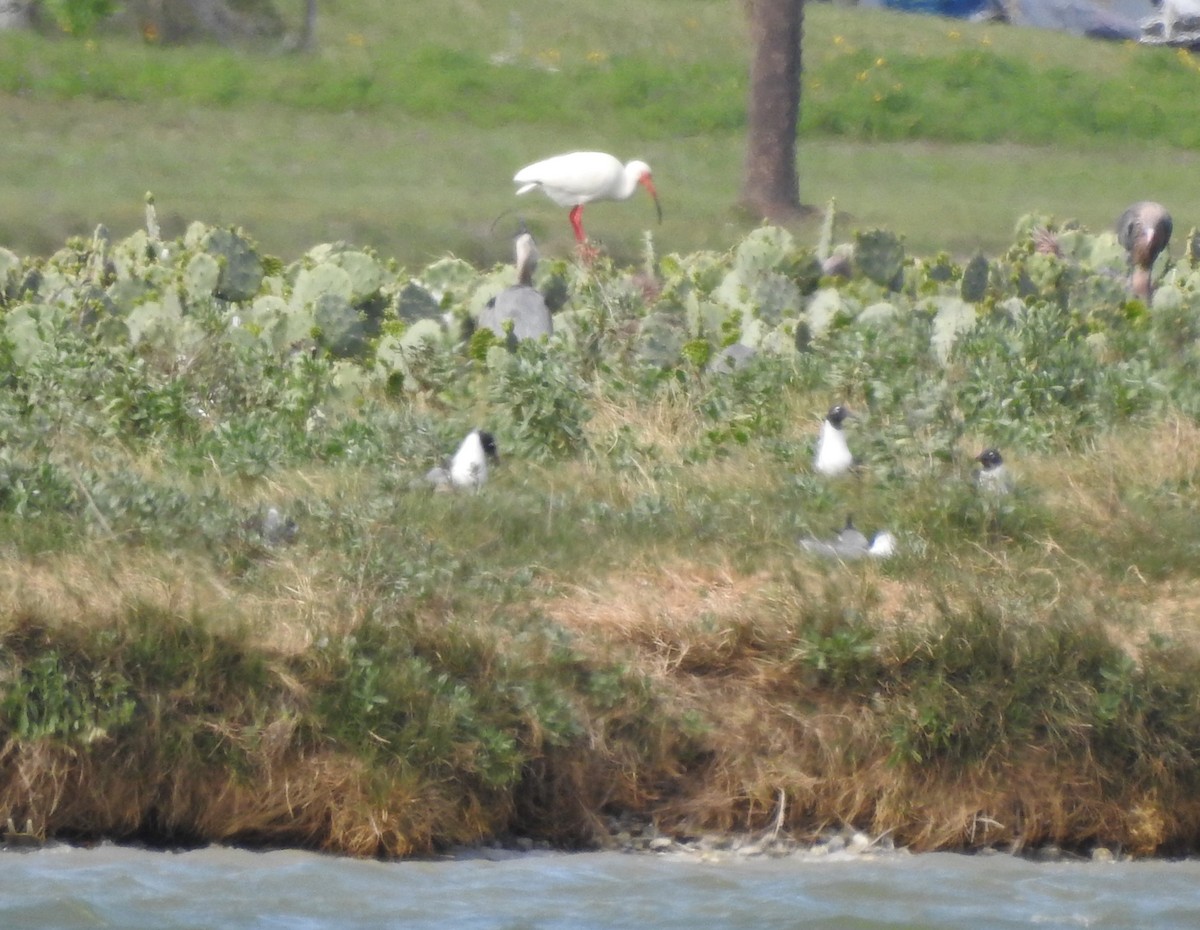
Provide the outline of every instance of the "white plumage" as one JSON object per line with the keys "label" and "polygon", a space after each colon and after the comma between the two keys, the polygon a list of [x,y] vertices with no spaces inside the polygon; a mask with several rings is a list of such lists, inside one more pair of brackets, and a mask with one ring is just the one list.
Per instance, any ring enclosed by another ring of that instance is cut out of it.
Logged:
{"label": "white plumage", "polygon": [[636,159],[624,165],[612,155],[599,152],[573,152],[552,157],[524,167],[514,177],[518,196],[538,188],[560,207],[571,207],[570,219],[577,241],[582,244],[586,241],[581,218],[583,205],[598,200],[627,200],[640,185],[644,186],[654,200],[660,223],[662,214],[649,165]]}
{"label": "white plumage", "polygon": [[845,419],[854,415],[841,404],[832,407],[823,421],[814,463],[817,473],[832,477],[844,474],[852,467],[854,460],[841,426]]}
{"label": "white plumage", "polygon": [[494,438],[490,433],[477,429],[470,432],[462,442],[446,467],[435,467],[426,474],[426,480],[440,490],[465,489],[478,491],[488,480],[488,460],[498,464],[499,458]]}

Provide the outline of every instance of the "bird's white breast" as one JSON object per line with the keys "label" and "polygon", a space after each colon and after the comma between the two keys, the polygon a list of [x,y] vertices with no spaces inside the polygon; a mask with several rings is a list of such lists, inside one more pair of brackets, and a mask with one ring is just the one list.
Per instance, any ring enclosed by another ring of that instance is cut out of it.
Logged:
{"label": "bird's white breast", "polygon": [[457,487],[478,489],[486,482],[488,474],[486,456],[478,432],[472,432],[464,440],[452,459],[449,470],[451,482]]}
{"label": "bird's white breast", "polygon": [[853,457],[842,431],[827,420],[823,422],[815,462],[815,468],[819,473],[829,476],[835,476],[847,472],[853,463]]}

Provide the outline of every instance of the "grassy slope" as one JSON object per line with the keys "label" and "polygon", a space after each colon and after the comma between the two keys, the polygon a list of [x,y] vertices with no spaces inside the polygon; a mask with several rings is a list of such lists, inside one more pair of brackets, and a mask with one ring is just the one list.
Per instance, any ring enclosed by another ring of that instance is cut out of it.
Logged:
{"label": "grassy slope", "polygon": [[[2,413],[5,720],[21,732],[0,761],[0,809],[38,832],[298,843],[363,854],[403,854],[519,828],[567,842],[591,835],[597,815],[628,809],[683,829],[765,828],[783,791],[789,830],[801,835],[844,821],[923,847],[1097,841],[1148,853],[1197,844],[1195,477],[1200,448],[1187,326],[1147,325],[1135,306],[1007,355],[1033,328],[997,329],[990,351],[1002,395],[965,363],[950,370],[951,409],[912,410],[912,390],[940,379],[903,341],[845,328],[797,367],[774,363],[738,382],[597,368],[584,350],[550,361],[552,376],[586,370],[585,383],[563,391],[589,408],[582,451],[551,465],[515,450],[479,497],[414,495],[408,485],[481,416],[519,434],[518,390],[456,353],[450,383],[402,401],[375,389],[357,406],[340,402],[325,360],[261,358],[214,328],[186,353],[119,352],[64,333],[60,356],[7,382]],[[313,83],[333,103],[271,102],[271,88],[307,69],[348,76],[366,45],[404,58],[391,4],[343,6],[319,63],[263,63],[262,82],[211,73],[256,66],[204,52],[185,52],[178,102],[155,100],[136,75],[161,51],[102,44],[104,99],[56,98],[48,84],[3,101],[13,216],[40,215],[44,251],[103,218],[119,236],[140,223],[142,190],[155,189],[171,235],[193,218],[242,224],[284,255],[333,236],[356,239],[416,265],[448,249],[501,258],[486,228],[507,207],[510,166],[560,147],[564,114],[478,127],[471,116],[410,115],[396,97],[350,113],[344,85]],[[1100,226],[1135,196],[1162,196],[1186,228],[1190,155],[1163,141],[1146,158],[1110,125],[1085,147],[1078,121],[1063,125],[1070,152],[1019,122],[1004,91],[972,105],[974,142],[851,133],[804,145],[808,198],[832,196],[859,221],[894,225],[922,249],[1009,245],[1013,218],[1032,208],[1072,214]],[[1122,75],[1145,55],[1170,89],[1187,64],[1159,52],[817,6],[810,11],[810,81],[834,74],[841,53],[860,71],[940,54],[947,29],[1039,68]],[[737,133],[641,124],[633,107],[576,143],[639,151],[656,164],[668,206],[662,249],[728,248],[736,236]],[[721,56],[733,76],[741,50],[729,3],[648,4],[634,23],[596,4],[569,14],[599,19],[573,52],[635,50],[634,77],[662,50],[684,63]],[[871,411],[853,435],[879,466],[854,483],[827,489],[807,472],[813,433],[831,396]],[[796,559],[797,535],[829,532],[851,507],[860,526],[900,526],[910,548],[895,562],[844,569]],[[507,28],[491,5],[414,3],[412,16],[454,51],[485,55]],[[966,457],[1000,435],[1027,490],[996,525],[970,494]],[[1111,406],[1059,403],[1058,363],[1095,385],[1106,371],[1085,339],[1090,324],[1114,341],[1109,361],[1152,359],[1105,382]],[[578,281],[577,304],[601,309],[606,341],[625,338],[628,281]],[[295,547],[266,548],[242,522],[266,502],[283,503],[303,526]],[[71,54],[5,38],[4,80],[36,58],[49,81]],[[634,242],[649,209],[640,202],[594,209],[600,234]],[[531,201],[547,253],[566,247],[555,210]],[[526,14],[534,58],[561,24]],[[930,107],[956,105],[940,84],[922,89]],[[985,126],[1011,118],[1014,141],[995,141]],[[850,94],[825,102],[850,114],[869,103]],[[482,195],[478,163],[504,165]],[[986,402],[962,423],[967,386]]]}
{"label": "grassy slope", "polygon": [[[321,25],[322,49],[316,58],[245,57],[204,50],[159,50],[105,38],[94,47],[2,37],[0,128],[11,142],[0,153],[0,175],[10,179],[0,241],[21,251],[50,251],[70,233],[87,233],[99,221],[122,233],[136,224],[143,191],[155,190],[172,233],[190,218],[244,225],[269,250],[290,258],[316,241],[347,238],[414,266],[449,251],[485,263],[507,258],[507,237],[491,228],[495,216],[518,207],[551,253],[568,246],[567,226],[556,208],[542,200],[513,201],[509,179],[515,167],[554,151],[595,147],[651,161],[665,201],[666,221],[657,232],[663,252],[723,247],[754,222],[734,209],[739,184],[746,48],[736,3],[662,3],[586,9],[418,2],[403,17],[384,5],[341,3]],[[1200,207],[1192,186],[1197,115],[1192,61],[1163,51],[1082,41],[1059,35],[816,5],[808,13],[801,175],[804,198],[818,206],[833,196],[858,226],[882,225],[902,233],[918,251],[996,249],[1009,240],[1015,218],[1034,209],[1079,218],[1094,229],[1105,226],[1132,200],[1151,196],[1169,204],[1184,229]],[[594,230],[622,256],[651,216],[646,202],[592,207]],[[508,53],[518,64],[497,69],[487,62]],[[508,11],[521,17],[519,46]]]}

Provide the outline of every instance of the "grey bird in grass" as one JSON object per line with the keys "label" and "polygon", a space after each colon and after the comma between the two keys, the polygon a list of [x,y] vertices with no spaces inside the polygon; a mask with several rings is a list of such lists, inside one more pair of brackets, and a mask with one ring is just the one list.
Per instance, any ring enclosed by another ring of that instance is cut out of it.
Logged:
{"label": "grey bird in grass", "polygon": [[869,557],[883,559],[896,553],[896,540],[892,533],[879,530],[871,540],[853,525],[852,518],[847,517],[845,526],[833,539],[823,540],[812,537],[801,538],[800,545],[802,549],[814,555],[846,561],[854,561]]}
{"label": "grey bird in grass", "polygon": [[539,256],[535,241],[529,232],[523,228],[515,239],[516,264],[518,283],[506,289],[488,301],[479,318],[479,326],[489,328],[502,339],[506,336],[506,322],[511,321],[511,333],[518,340],[539,338],[553,334],[553,326],[550,311],[542,294],[533,287],[532,282]]}
{"label": "grey bird in grass", "polygon": [[854,458],[849,448],[842,428],[845,420],[855,415],[842,404],[837,404],[830,409],[823,421],[814,462],[815,470],[819,473],[830,477],[842,475],[849,471],[854,463]]}
{"label": "grey bird in grass", "polygon": [[1005,465],[1000,452],[994,447],[985,448],[975,459],[982,466],[974,472],[974,480],[976,485],[982,493],[994,496],[999,496],[1009,493],[1012,489],[1012,477]]}
{"label": "grey bird in grass", "polygon": [[271,547],[290,544],[295,541],[298,534],[298,524],[294,519],[285,515],[276,506],[269,506],[265,513],[251,517],[243,522],[243,528],[250,532],[258,535],[266,545]]}
{"label": "grey bird in grass", "polygon": [[477,492],[488,480],[488,463],[500,464],[497,446],[491,433],[476,428],[467,435],[447,465],[431,469],[425,476],[426,480],[438,490],[470,489]]}
{"label": "grey bird in grass", "polygon": [[1173,227],[1171,216],[1161,204],[1150,201],[1142,201],[1130,206],[1117,220],[1117,235],[1119,243],[1129,253],[1132,266],[1131,288],[1135,296],[1148,301],[1152,295],[1151,273],[1152,267],[1158,256],[1169,243]]}

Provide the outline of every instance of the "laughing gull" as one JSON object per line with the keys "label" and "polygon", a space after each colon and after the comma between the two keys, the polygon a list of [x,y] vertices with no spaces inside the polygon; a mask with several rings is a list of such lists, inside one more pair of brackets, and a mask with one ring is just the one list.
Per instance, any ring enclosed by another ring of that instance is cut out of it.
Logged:
{"label": "laughing gull", "polygon": [[827,476],[837,476],[845,474],[854,465],[854,458],[848,446],[842,427],[843,421],[855,415],[840,403],[830,409],[823,421],[814,463],[815,471]]}
{"label": "laughing gull", "polygon": [[1119,243],[1129,253],[1132,266],[1131,287],[1134,295],[1148,302],[1152,294],[1151,279],[1151,269],[1156,259],[1169,242],[1173,227],[1171,216],[1161,204],[1149,200],[1133,204],[1117,220],[1117,234]]}
{"label": "laughing gull", "polygon": [[878,531],[870,542],[866,535],[853,526],[852,518],[848,517],[844,528],[831,540],[821,540],[814,537],[807,537],[800,540],[800,547],[807,552],[824,557],[847,561],[853,561],[868,557],[882,559],[892,556],[896,550],[896,540],[892,533],[885,531]]}
{"label": "laughing gull", "polygon": [[992,446],[983,450],[974,460],[980,463],[981,468],[974,472],[974,480],[976,485],[982,493],[992,496],[999,496],[1009,493],[1012,489],[1012,478],[1005,465],[1000,451]]}
{"label": "laughing gull", "polygon": [[499,465],[499,457],[494,437],[486,431],[475,429],[470,432],[462,442],[447,466],[431,469],[426,475],[426,480],[439,490],[468,489],[478,491],[488,479],[488,461]]}

